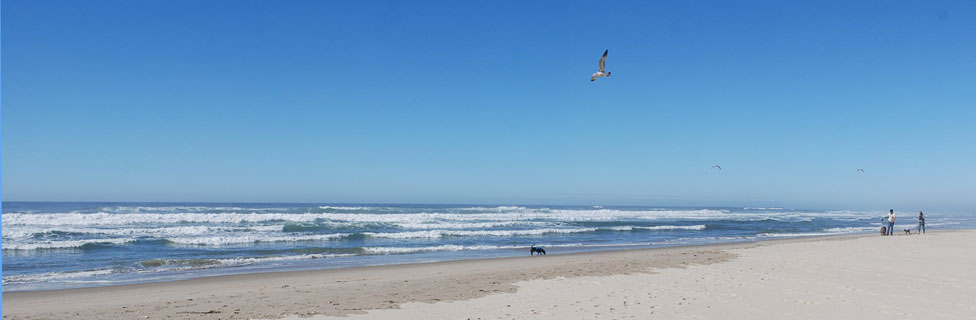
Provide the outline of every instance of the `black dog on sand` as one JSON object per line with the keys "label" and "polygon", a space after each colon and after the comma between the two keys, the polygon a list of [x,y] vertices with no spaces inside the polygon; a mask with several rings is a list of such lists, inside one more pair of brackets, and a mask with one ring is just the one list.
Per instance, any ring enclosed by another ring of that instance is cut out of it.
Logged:
{"label": "black dog on sand", "polygon": [[534,255],[537,253],[541,255],[546,255],[546,252],[544,248],[540,247],[537,247],[534,243],[530,248],[530,255]]}

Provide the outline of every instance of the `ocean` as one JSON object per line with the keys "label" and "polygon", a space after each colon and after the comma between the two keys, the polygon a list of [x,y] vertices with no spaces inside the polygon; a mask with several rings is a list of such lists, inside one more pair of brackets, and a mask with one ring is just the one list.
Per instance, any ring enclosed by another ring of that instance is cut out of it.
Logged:
{"label": "ocean", "polygon": [[[197,203],[96,203],[2,202],[2,291],[44,290],[178,280],[206,276],[275,271],[316,269],[528,255],[531,244],[543,246],[550,254],[730,242],[835,234],[876,232],[886,211],[810,210],[775,208],[592,206],[513,206],[366,204]],[[976,228],[976,219],[971,215],[926,213],[928,229]],[[899,211],[898,230],[915,226],[915,213]]]}

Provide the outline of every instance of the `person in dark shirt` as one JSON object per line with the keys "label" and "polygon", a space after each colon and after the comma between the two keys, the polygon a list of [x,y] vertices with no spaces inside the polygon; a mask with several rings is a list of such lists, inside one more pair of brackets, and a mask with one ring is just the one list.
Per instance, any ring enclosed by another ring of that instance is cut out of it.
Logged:
{"label": "person in dark shirt", "polygon": [[924,235],[925,229],[925,219],[924,215],[922,211],[920,211],[917,220],[918,218],[918,229],[917,233],[923,233]]}

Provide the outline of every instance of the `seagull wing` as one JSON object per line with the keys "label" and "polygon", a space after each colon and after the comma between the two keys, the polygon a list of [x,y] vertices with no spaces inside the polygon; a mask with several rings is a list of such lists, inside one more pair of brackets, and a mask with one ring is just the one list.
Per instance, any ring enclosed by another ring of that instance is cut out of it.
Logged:
{"label": "seagull wing", "polygon": [[601,72],[605,72],[605,63],[608,53],[608,48],[604,53],[599,62],[599,67],[598,71]]}

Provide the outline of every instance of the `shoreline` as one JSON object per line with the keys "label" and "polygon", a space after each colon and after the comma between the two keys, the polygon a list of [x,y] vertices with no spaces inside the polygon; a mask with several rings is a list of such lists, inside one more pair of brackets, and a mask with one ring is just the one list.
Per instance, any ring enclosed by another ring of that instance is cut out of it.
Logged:
{"label": "shoreline", "polygon": [[[174,319],[235,319],[357,315],[372,310],[392,311],[405,306],[429,305],[447,301],[463,302],[478,301],[501,294],[521,294],[520,283],[566,279],[605,278],[651,275],[669,270],[685,270],[705,266],[721,267],[745,254],[782,246],[810,245],[828,247],[837,242],[882,241],[914,238],[909,236],[882,237],[871,234],[843,234],[824,236],[657,248],[597,251],[553,255],[542,257],[506,257],[315,270],[257,273],[208,277],[165,282],[39,291],[21,291],[4,293],[4,319],[66,318],[107,319],[143,317]],[[938,238],[942,235],[976,236],[976,230],[941,230],[919,238]]]}
{"label": "shoreline", "polygon": [[[870,235],[864,234],[841,234],[831,235],[723,243],[617,250],[606,250],[557,254],[541,257],[515,257],[485,258],[415,263],[309,270],[251,273],[213,276],[171,281],[92,287],[45,290],[4,292],[4,316],[12,306],[15,311],[22,302],[26,304],[40,300],[71,301],[90,295],[115,295],[121,292],[137,292],[150,291],[162,288],[168,291],[181,291],[194,292],[203,290],[212,285],[235,283],[295,281],[305,278],[326,278],[340,284],[344,278],[373,273],[397,273],[401,271],[417,272],[426,269],[467,269],[474,266],[485,265],[509,265],[530,259],[532,263],[560,261],[577,262],[599,257],[607,261],[611,257],[619,258],[647,253],[654,254],[680,254],[692,251],[717,251],[788,242],[805,241],[817,241],[864,237]],[[541,278],[542,275],[530,276],[524,273],[517,279],[512,279],[508,284],[490,282],[479,284],[490,289],[477,289],[479,294],[462,295],[459,299],[466,299],[498,292],[514,292],[513,282]],[[640,271],[638,267],[625,270],[608,269],[604,270],[587,270],[569,274],[573,276],[596,275],[608,275]],[[428,302],[433,302],[447,300],[440,298],[430,298]],[[347,313],[341,312],[329,312],[330,315],[341,315]],[[679,261],[678,265],[688,264],[692,261]],[[718,257],[708,257],[715,261]],[[721,262],[729,258],[724,256]]]}
{"label": "shoreline", "polygon": [[[289,269],[278,271],[265,271],[210,275],[180,279],[104,285],[106,286],[91,286],[71,288],[37,289],[3,291],[3,295],[35,292],[39,293],[48,292],[80,290],[166,284],[211,279],[256,276],[271,276],[279,274],[297,273],[306,272],[310,273],[349,270],[418,265],[431,265],[435,264],[486,261],[512,259],[521,259],[523,256],[505,256],[503,257],[491,257],[467,258],[421,262],[409,262],[369,265],[359,265],[344,267],[312,268]],[[746,239],[726,242],[704,243],[680,243],[672,245],[659,245],[651,247],[646,244],[620,245],[608,246],[608,248],[621,247],[618,249],[573,250],[568,253],[549,252],[550,256],[569,256],[618,252],[630,252],[651,250],[722,246],[761,243],[790,242],[798,240],[805,240],[852,237],[859,237],[873,235],[865,232],[853,233],[827,234],[821,235],[758,239]],[[938,232],[950,232],[968,229],[956,229],[954,230],[941,230]]]}
{"label": "shoreline", "polygon": [[[327,269],[487,258],[524,256],[528,245],[538,243],[554,254],[772,240],[823,235],[870,233],[875,229],[871,212],[846,210],[716,207],[635,207],[481,206],[460,207],[396,205],[385,207],[345,207],[313,205],[262,205],[196,206],[188,203],[169,206],[147,206],[139,203],[93,204],[52,203],[48,204],[19,204],[4,213],[4,288],[7,292],[38,291],[164,282],[238,274]],[[941,228],[976,227],[976,216],[946,216]]]}

